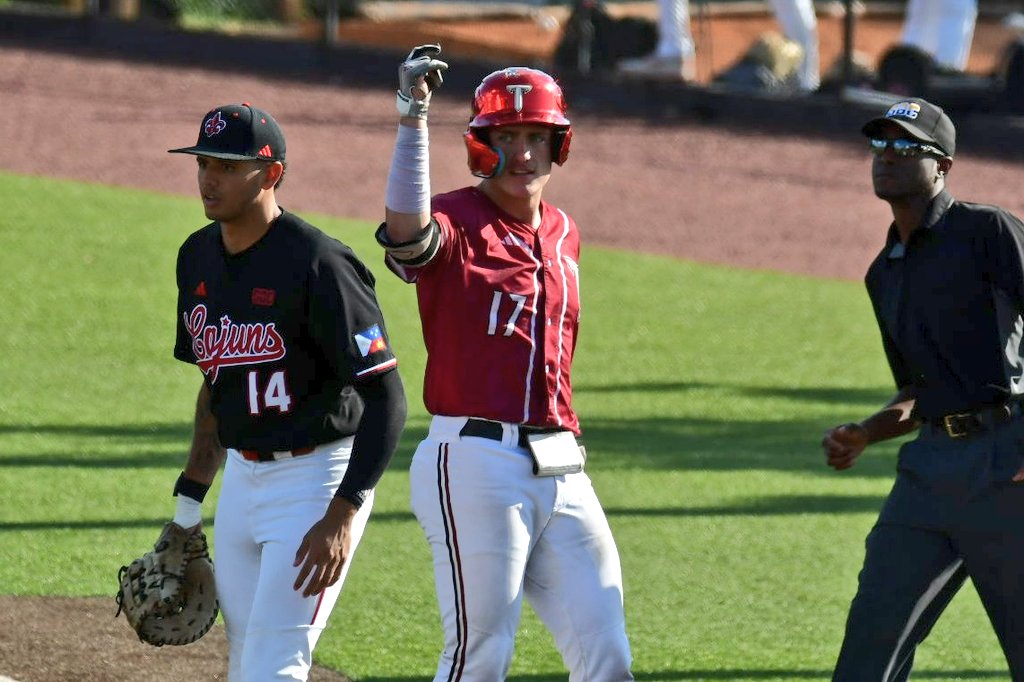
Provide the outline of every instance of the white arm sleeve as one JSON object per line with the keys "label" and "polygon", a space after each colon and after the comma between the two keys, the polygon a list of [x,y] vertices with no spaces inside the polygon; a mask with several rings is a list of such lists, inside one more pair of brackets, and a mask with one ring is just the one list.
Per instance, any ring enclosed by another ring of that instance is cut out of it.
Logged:
{"label": "white arm sleeve", "polygon": [[405,126],[400,124],[389,173],[386,191],[386,207],[398,213],[413,214],[430,213],[429,153],[427,128]]}

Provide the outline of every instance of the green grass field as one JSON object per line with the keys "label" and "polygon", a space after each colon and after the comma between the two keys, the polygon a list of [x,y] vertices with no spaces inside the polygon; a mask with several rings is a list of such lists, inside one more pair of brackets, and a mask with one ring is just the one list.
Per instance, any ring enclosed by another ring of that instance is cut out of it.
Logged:
{"label": "green grass field", "polygon": [[[863,554],[863,542],[893,477],[895,444],[875,448],[851,471],[838,474],[825,468],[818,443],[825,427],[869,413],[893,392],[865,293],[859,284],[703,266],[662,258],[585,247],[581,263],[584,307],[575,374],[576,394],[591,459],[588,467],[615,532],[624,566],[627,612],[638,680],[828,680]],[[147,547],[173,511],[170,489],[184,460],[200,373],[171,358],[175,304],[174,261],[181,239],[205,222],[197,200],[0,173],[0,271],[3,275],[0,420],[0,593],[19,595],[113,595],[118,567]],[[411,415],[401,449],[379,488],[375,512],[330,625],[317,650],[318,662],[362,680],[429,680],[441,641],[428,550],[408,507],[408,460],[428,421],[420,403],[423,354],[413,291],[385,271],[369,225],[315,215],[306,217],[352,246],[378,274],[379,293],[410,397]],[[915,680],[1006,680],[1006,665],[976,595],[969,587],[959,595],[919,653]],[[510,679],[522,682],[567,679],[548,633],[526,608]]]}

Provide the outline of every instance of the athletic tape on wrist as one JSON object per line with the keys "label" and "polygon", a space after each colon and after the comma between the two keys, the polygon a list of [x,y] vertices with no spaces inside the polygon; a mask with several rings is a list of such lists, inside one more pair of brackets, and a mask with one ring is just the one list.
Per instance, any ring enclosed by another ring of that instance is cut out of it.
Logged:
{"label": "athletic tape on wrist", "polygon": [[191,528],[201,523],[202,518],[201,511],[201,503],[186,495],[179,495],[176,499],[176,507],[173,522],[186,529]]}
{"label": "athletic tape on wrist", "polygon": [[409,214],[429,213],[430,207],[429,149],[428,129],[424,127],[413,127],[400,124],[389,172],[386,191],[386,207],[395,212]]}

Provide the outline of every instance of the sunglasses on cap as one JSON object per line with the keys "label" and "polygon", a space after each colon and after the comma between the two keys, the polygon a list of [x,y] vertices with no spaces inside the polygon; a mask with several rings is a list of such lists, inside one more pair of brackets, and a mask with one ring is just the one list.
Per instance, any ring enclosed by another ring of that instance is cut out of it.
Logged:
{"label": "sunglasses on cap", "polygon": [[886,148],[891,146],[896,156],[903,157],[915,157],[927,154],[932,154],[940,156],[946,156],[945,152],[934,146],[911,139],[906,139],[902,138],[889,140],[880,138],[871,138],[869,142],[870,148],[873,154],[880,157],[885,152]]}

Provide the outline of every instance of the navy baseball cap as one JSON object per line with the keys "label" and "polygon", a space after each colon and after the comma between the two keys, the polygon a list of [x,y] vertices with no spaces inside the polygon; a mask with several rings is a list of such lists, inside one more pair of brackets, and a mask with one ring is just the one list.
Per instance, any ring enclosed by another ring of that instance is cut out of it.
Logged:
{"label": "navy baseball cap", "polygon": [[939,107],[920,98],[911,98],[892,104],[884,115],[868,121],[862,128],[862,133],[869,137],[874,137],[879,133],[884,122],[889,121],[896,124],[917,140],[935,145],[950,157],[954,156],[956,132],[954,125],[948,115]]}
{"label": "navy baseball cap", "polygon": [[197,142],[194,146],[167,150],[171,153],[180,153],[206,156],[228,160],[249,160],[284,161],[286,152],[285,138],[279,126],[270,114],[245,102],[217,107],[206,114],[201,124]]}

